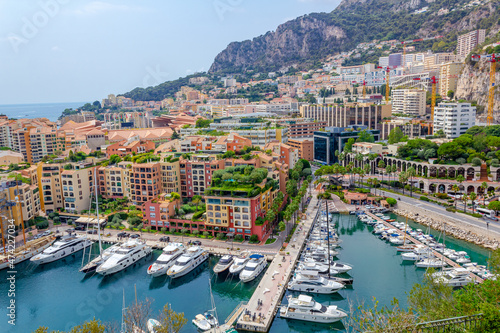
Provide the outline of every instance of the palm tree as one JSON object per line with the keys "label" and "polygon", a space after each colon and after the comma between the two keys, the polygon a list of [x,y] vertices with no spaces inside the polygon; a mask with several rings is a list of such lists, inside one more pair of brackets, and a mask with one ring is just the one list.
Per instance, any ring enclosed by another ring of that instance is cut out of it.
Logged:
{"label": "palm tree", "polygon": [[463,197],[462,195],[462,200],[464,203],[464,214],[466,211],[466,207],[468,199],[468,197],[467,193],[464,193]]}
{"label": "palm tree", "polygon": [[377,178],[373,178],[372,180],[372,184],[375,189],[375,195],[376,193],[376,189],[378,184],[379,186],[380,182]]}
{"label": "palm tree", "polygon": [[387,165],[386,168],[385,173],[388,174],[389,182],[389,187],[390,185],[390,180],[392,172],[392,167],[389,165]]}
{"label": "palm tree", "polygon": [[413,186],[412,181],[414,176],[415,178],[416,173],[415,169],[412,167],[411,167],[407,169],[406,173],[408,178],[410,178],[410,197],[412,197],[412,190]]}
{"label": "palm tree", "polygon": [[404,196],[404,193],[405,185],[408,180],[408,176],[406,172],[402,171],[401,173],[400,171],[399,177],[399,181],[403,186],[402,185],[403,194]]}
{"label": "palm tree", "polygon": [[482,185],[481,183],[480,188],[484,189],[483,190],[483,205],[485,205],[485,201],[486,189],[488,188],[488,184],[486,182],[482,182]]}
{"label": "palm tree", "polygon": [[381,169],[382,169],[380,173],[381,173],[382,177],[382,182],[383,180],[384,169],[386,166],[383,160],[380,160],[378,164],[378,168]]}
{"label": "palm tree", "polygon": [[456,196],[458,191],[459,191],[459,186],[456,184],[455,183],[452,187],[453,192],[454,190],[455,196],[454,200],[455,202],[455,209],[456,211],[457,200]]}
{"label": "palm tree", "polygon": [[397,165],[393,164],[391,168],[392,172],[394,175],[395,178],[395,174],[398,170]]}
{"label": "palm tree", "polygon": [[474,204],[474,202],[477,197],[477,194],[474,192],[472,192],[469,196],[472,203],[472,213],[474,213],[475,202]]}

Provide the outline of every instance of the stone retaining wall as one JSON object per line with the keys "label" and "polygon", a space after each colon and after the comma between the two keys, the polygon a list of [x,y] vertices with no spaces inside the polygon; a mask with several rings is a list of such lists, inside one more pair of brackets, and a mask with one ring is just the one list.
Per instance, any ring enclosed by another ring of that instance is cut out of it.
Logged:
{"label": "stone retaining wall", "polygon": [[456,213],[449,212],[450,216],[445,216],[441,214],[433,212],[421,207],[417,207],[403,202],[398,202],[398,208],[394,210],[394,213],[406,217],[424,225],[440,231],[443,229],[443,223],[446,223],[446,234],[450,235],[456,238],[470,242],[488,249],[496,249],[500,247],[500,242],[498,238],[493,237],[487,230],[470,225],[453,218],[453,214]]}

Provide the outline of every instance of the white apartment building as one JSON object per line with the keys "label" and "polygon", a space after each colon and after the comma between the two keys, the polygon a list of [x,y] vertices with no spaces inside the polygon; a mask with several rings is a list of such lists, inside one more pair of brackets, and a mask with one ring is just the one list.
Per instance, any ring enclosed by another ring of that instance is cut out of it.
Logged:
{"label": "white apartment building", "polygon": [[480,30],[475,30],[465,34],[458,36],[457,43],[457,55],[460,59],[464,59],[478,44],[482,44],[485,40],[485,29],[478,29]]}
{"label": "white apartment building", "polygon": [[447,138],[451,139],[456,138],[463,134],[471,127],[475,125],[476,111],[476,107],[472,107],[470,103],[441,103],[434,109],[434,119],[433,121],[434,133],[440,130],[443,130]]}
{"label": "white apartment building", "polygon": [[392,89],[392,112],[412,116],[420,116],[425,115],[426,109],[426,93],[424,90],[416,89]]}
{"label": "white apartment building", "polygon": [[460,62],[452,62],[446,63],[441,65],[440,69],[439,84],[439,93],[442,97],[446,97],[449,90],[456,92],[458,79],[460,73],[462,69],[464,64]]}

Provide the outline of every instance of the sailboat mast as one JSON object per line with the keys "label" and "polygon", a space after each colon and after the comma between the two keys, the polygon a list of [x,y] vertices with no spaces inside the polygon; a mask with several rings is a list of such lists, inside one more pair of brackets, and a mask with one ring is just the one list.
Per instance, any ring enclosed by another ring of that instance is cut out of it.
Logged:
{"label": "sailboat mast", "polygon": [[96,168],[98,167],[95,167],[94,170],[94,186],[95,190],[96,206],[96,213],[98,229],[98,233],[99,253],[99,257],[103,258],[102,257],[102,247],[101,238],[100,227],[99,208],[98,198],[97,183],[97,175]]}
{"label": "sailboat mast", "polygon": [[218,317],[216,309],[215,302],[212,291],[211,284],[211,280],[209,276],[209,286],[211,298],[211,303],[212,309],[214,316],[216,319],[217,325],[218,323]]}
{"label": "sailboat mast", "polygon": [[328,276],[330,279],[331,275],[331,267],[330,248],[330,237],[329,218],[328,205],[328,201],[326,198],[325,203],[326,208],[327,226],[327,242],[328,252],[328,256],[327,261],[328,259]]}
{"label": "sailboat mast", "polygon": [[121,332],[119,333],[127,333],[127,329],[126,324],[124,319],[125,317],[126,312],[125,303],[125,297],[124,288],[123,291],[123,301],[122,310],[121,327]]}

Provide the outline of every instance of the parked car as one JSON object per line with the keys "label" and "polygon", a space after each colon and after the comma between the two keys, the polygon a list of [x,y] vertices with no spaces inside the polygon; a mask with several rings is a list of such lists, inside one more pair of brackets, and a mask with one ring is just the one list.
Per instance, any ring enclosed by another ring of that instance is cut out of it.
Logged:
{"label": "parked car", "polygon": [[162,242],[170,242],[170,238],[167,236],[163,236],[161,237],[160,237],[159,241]]}
{"label": "parked car", "polygon": [[121,232],[117,234],[117,237],[127,237],[130,235],[125,232]]}
{"label": "parked car", "polygon": [[134,238],[138,238],[141,236],[137,234],[133,234],[129,236],[131,237],[129,238],[136,239]]}
{"label": "parked car", "polygon": [[87,233],[90,234],[97,234],[97,230],[95,229],[91,229],[93,230],[88,230]]}
{"label": "parked car", "polygon": [[74,230],[83,231],[85,230],[85,226],[81,225],[77,226],[74,228]]}
{"label": "parked car", "polygon": [[193,241],[190,243],[193,245],[198,245],[198,246],[202,245],[201,241],[197,240]]}

